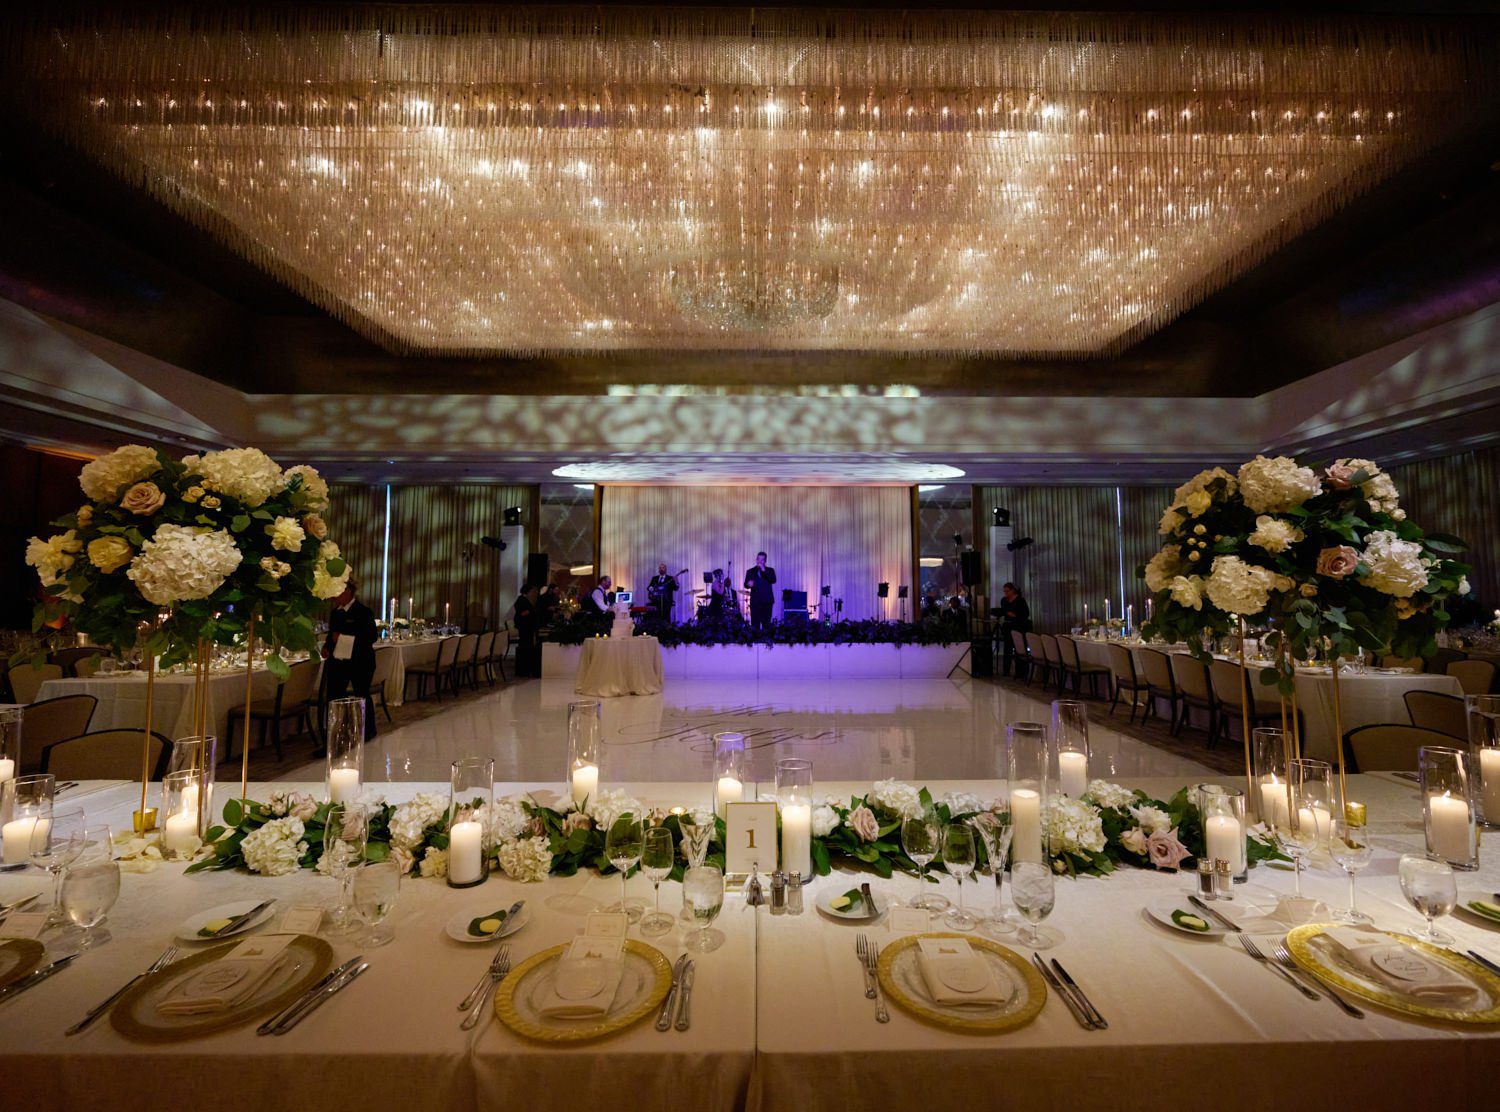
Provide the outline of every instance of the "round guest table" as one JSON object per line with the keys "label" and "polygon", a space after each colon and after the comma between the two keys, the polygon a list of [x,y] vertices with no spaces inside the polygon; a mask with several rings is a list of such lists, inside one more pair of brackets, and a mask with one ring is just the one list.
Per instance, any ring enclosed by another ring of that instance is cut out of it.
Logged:
{"label": "round guest table", "polygon": [[629,638],[600,637],[584,641],[575,684],[576,693],[603,697],[658,694],[663,690],[663,668],[659,641],[653,636],[634,636]]}

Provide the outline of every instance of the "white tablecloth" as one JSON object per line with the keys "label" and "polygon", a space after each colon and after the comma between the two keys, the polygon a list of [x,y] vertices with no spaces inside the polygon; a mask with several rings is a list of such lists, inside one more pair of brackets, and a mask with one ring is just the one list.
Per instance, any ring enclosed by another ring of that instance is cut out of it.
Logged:
{"label": "white tablecloth", "polygon": [[[392,659],[387,673],[385,694],[387,705],[398,706],[404,702],[406,669],[412,665],[432,663],[436,658],[438,647],[444,639],[439,637],[404,641],[399,640],[380,643],[377,647],[380,652],[378,659],[383,663],[388,655]],[[376,681],[381,678],[377,670]]]}
{"label": "white tablecloth", "polygon": [[634,636],[629,638],[592,638],[583,642],[575,686],[576,693],[603,697],[660,693],[663,688],[663,670],[660,644],[654,636]]}
{"label": "white tablecloth", "polygon": [[[85,693],[98,699],[89,730],[140,728],[145,726],[147,681],[145,672],[133,672],[114,675],[50,680],[41,684],[38,700]],[[194,735],[193,708],[194,677],[189,674],[158,674],[154,683],[152,729],[171,740]],[[245,703],[245,676],[243,670],[211,672],[207,685],[208,698],[207,721],[214,736],[218,738],[221,756],[227,751],[230,712]],[[277,680],[267,669],[259,668],[254,672],[252,683],[254,701],[274,698]],[[240,725],[235,725],[235,737],[239,736]]]}
{"label": "white tablecloth", "polygon": [[[1360,726],[1392,723],[1409,724],[1411,720],[1404,702],[1404,693],[1415,690],[1425,690],[1462,697],[1462,687],[1454,676],[1427,673],[1403,674],[1356,673],[1341,669],[1338,679],[1343,732],[1347,733]],[[1333,681],[1331,675],[1298,672],[1295,682],[1298,704],[1304,723],[1303,747],[1306,756],[1331,761],[1337,760],[1337,744],[1334,723]]]}

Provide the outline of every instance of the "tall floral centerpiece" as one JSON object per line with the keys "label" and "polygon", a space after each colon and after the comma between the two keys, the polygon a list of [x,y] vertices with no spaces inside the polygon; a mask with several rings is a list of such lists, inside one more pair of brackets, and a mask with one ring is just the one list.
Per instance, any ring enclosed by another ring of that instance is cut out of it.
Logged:
{"label": "tall floral centerpiece", "polygon": [[1269,627],[1267,642],[1275,662],[1261,671],[1260,681],[1292,696],[1295,662],[1326,651],[1332,667],[1341,783],[1343,778],[1342,725],[1338,715],[1338,674],[1341,657],[1362,649],[1408,657],[1436,653],[1435,634],[1448,622],[1445,600],[1468,592],[1468,566],[1454,559],[1467,547],[1458,537],[1425,532],[1407,518],[1391,478],[1372,460],[1340,458],[1319,472],[1288,457],[1255,457],[1232,474],[1218,467],[1200,473],[1177,489],[1159,524],[1165,544],[1139,572],[1154,596],[1154,617],[1142,627],[1147,636],[1186,642],[1197,657],[1208,658],[1207,638],[1239,632],[1242,668],[1245,623]]}
{"label": "tall floral centerpiece", "polygon": [[[30,541],[25,560],[38,571],[45,597],[32,619],[34,630],[48,626],[87,634],[96,644],[121,652],[143,648],[149,673],[144,752],[149,752],[152,683],[156,667],[194,662],[204,683],[210,645],[244,646],[247,657],[247,696],[256,635],[268,644],[267,668],[283,680],[289,671],[281,652],[312,651],[316,647],[313,618],[323,602],[343,592],[349,572],[321,516],[328,503],[328,485],[311,466],[283,469],[258,448],[237,448],[174,459],[150,447],[129,444],[85,465],[79,477],[86,503],[53,524],[64,532]],[[150,772],[143,758],[141,821],[148,826],[144,786]],[[242,796],[248,767],[242,768]]]}

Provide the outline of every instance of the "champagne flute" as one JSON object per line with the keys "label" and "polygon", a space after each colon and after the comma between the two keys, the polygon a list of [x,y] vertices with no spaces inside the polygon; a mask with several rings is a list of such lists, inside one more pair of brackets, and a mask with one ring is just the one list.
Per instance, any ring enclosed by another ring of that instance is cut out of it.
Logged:
{"label": "champagne flute", "polygon": [[641,818],[629,812],[625,812],[616,817],[606,833],[605,844],[605,853],[611,864],[619,871],[621,878],[621,901],[607,910],[625,913],[632,923],[640,919],[642,911],[640,907],[631,906],[627,899],[627,873],[640,862],[643,850],[644,830]]}
{"label": "champagne flute", "polygon": [[974,829],[965,823],[948,825],[944,832],[941,857],[945,867],[958,883],[958,906],[948,911],[944,918],[945,923],[954,930],[967,931],[975,929],[979,918],[964,908],[963,882],[974,871],[977,861],[976,839]]}
{"label": "champagne flute", "polygon": [[373,947],[382,946],[394,940],[394,929],[385,922],[394,907],[399,894],[401,874],[396,860],[387,859],[383,861],[367,861],[353,870],[353,905],[367,930],[361,944]]}
{"label": "champagne flute", "polygon": [[919,885],[917,894],[911,899],[911,906],[932,911],[940,911],[948,908],[948,901],[943,896],[926,893],[927,866],[939,853],[941,841],[941,830],[929,816],[924,816],[908,819],[903,823],[901,837],[903,850],[919,867]]}
{"label": "champagne flute", "polygon": [[354,876],[364,859],[367,845],[369,812],[363,805],[355,802],[332,803],[327,813],[322,863],[326,863],[325,871],[340,883],[338,902],[325,918],[324,932],[331,935],[349,934],[360,926],[352,902],[351,890]]}
{"label": "champagne flute", "polygon": [[701,928],[684,941],[685,948],[698,953],[708,953],[718,948],[725,941],[723,933],[710,928],[720,911],[723,900],[723,874],[717,867],[706,866],[688,870],[684,878],[683,893],[685,905],[691,910],[692,918]]}
{"label": "champagne flute", "polygon": [[1453,944],[1453,937],[1436,929],[1433,923],[1436,919],[1451,913],[1457,904],[1456,883],[1451,866],[1445,861],[1432,860],[1421,854],[1406,854],[1401,857],[1399,864],[1400,885],[1404,896],[1427,920],[1426,931],[1415,933],[1414,938],[1436,945],[1445,946]]}
{"label": "champagne flute", "polygon": [[1349,883],[1349,905],[1346,911],[1334,914],[1340,921],[1354,923],[1372,923],[1371,916],[1357,910],[1356,885],[1356,875],[1370,863],[1373,851],[1367,828],[1363,825],[1350,824],[1346,819],[1334,820],[1330,845],[1330,857],[1346,873]]}
{"label": "champagne flute", "polygon": [[61,812],[53,810],[49,816],[37,818],[31,834],[30,855],[31,861],[48,872],[53,877],[53,897],[47,920],[47,926],[64,923],[64,915],[61,909],[61,889],[64,871],[84,850],[87,838],[86,820],[82,810],[73,809]]}
{"label": "champagne flute", "polygon": [[662,935],[672,929],[674,921],[671,916],[662,912],[660,906],[660,883],[670,875],[675,863],[675,848],[671,831],[664,826],[658,826],[645,831],[641,860],[642,870],[653,883],[654,897],[654,910],[640,921],[642,934],[648,936]]}
{"label": "champagne flute", "polygon": [[109,932],[94,930],[117,901],[120,890],[120,866],[113,856],[107,828],[103,832],[103,842],[94,844],[64,871],[60,892],[61,907],[68,920],[83,931],[77,947],[83,950],[110,940]]}
{"label": "champagne flute", "polygon": [[1054,878],[1049,864],[1034,862],[1012,862],[1012,900],[1026,921],[1018,936],[1018,941],[1037,949],[1049,947],[1061,939],[1060,932],[1044,931],[1037,926],[1053,911],[1055,900]]}
{"label": "champagne flute", "polygon": [[1009,813],[986,811],[976,815],[970,820],[983,841],[990,870],[994,878],[994,900],[992,912],[980,920],[980,928],[983,933],[1005,935],[1013,932],[1015,928],[1010,921],[1002,900],[1002,884],[1013,831]]}

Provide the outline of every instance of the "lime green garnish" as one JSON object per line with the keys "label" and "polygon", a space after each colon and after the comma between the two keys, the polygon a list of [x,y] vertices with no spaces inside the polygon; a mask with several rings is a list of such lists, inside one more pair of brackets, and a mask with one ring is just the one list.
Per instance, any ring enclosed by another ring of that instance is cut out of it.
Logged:
{"label": "lime green garnish", "polygon": [[846,911],[863,902],[863,897],[860,889],[851,889],[842,895],[829,900],[829,907],[836,911]]}
{"label": "lime green garnish", "polygon": [[507,912],[502,910],[473,919],[468,926],[467,933],[474,937],[488,937],[494,935],[503,925]]}
{"label": "lime green garnish", "polygon": [[1172,910],[1171,915],[1172,922],[1185,929],[1197,932],[1206,932],[1210,930],[1210,924],[1204,919],[1180,910]]}

